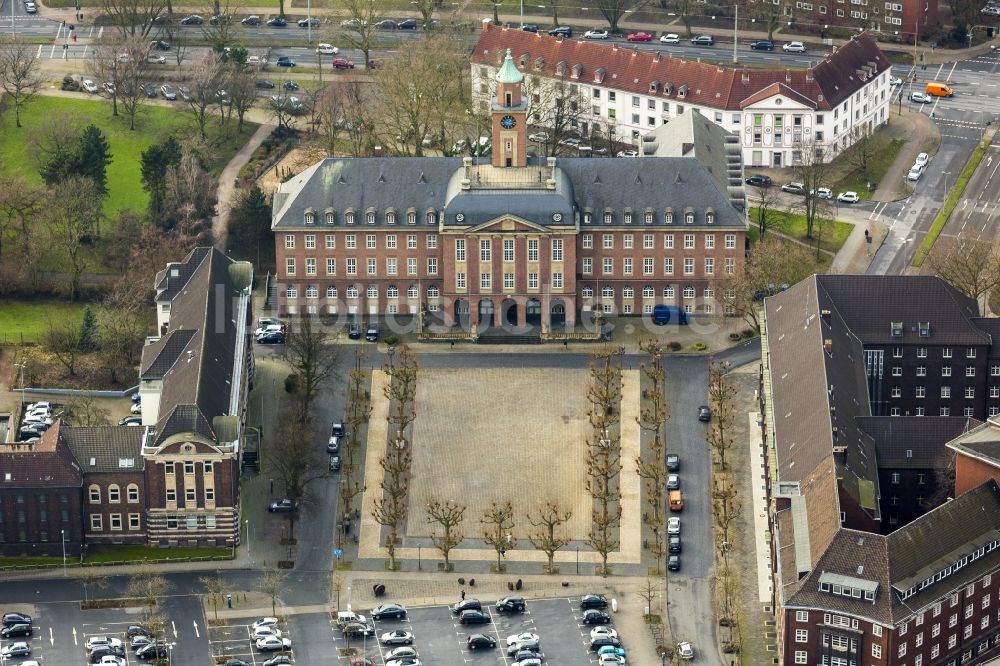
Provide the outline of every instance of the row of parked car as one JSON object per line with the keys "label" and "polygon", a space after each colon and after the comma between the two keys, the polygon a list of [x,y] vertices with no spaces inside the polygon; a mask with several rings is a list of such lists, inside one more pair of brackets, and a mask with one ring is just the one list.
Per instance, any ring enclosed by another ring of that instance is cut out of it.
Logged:
{"label": "row of parked car", "polygon": [[[772,179],[768,176],[760,174],[755,174],[745,179],[745,183],[752,186],[760,188],[769,188],[773,183]],[[784,192],[792,194],[802,195],[806,195],[806,188],[803,182],[794,181],[781,185],[780,189]],[[856,203],[861,200],[857,192],[851,191],[840,192],[836,197],[837,201],[843,203]],[[820,199],[833,199],[834,195],[832,189],[825,187],[818,187],[808,190],[810,194]]]}
{"label": "row of parked car", "polygon": [[18,436],[18,441],[30,443],[39,440],[44,433],[53,423],[52,403],[45,401],[26,404]]}
{"label": "row of parked car", "polygon": [[284,344],[287,336],[287,323],[277,319],[271,318],[262,318],[258,320],[258,325],[254,332],[255,340],[258,344]]}

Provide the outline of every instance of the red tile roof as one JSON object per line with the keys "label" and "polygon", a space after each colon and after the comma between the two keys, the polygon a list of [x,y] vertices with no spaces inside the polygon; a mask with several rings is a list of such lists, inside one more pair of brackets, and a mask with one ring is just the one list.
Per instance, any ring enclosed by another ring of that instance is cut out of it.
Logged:
{"label": "red tile roof", "polygon": [[[864,85],[857,71],[870,65],[874,66],[874,76],[890,68],[890,63],[871,36],[862,33],[808,70],[772,69],[736,69],[719,65],[675,58],[662,52],[562,38],[493,26],[486,22],[471,57],[473,63],[498,66],[507,48],[511,49],[515,61],[525,74],[540,73],[546,76],[571,78],[576,68],[580,67],[579,82],[593,84],[596,76],[603,75],[602,86],[633,93],[650,94],[652,87],[660,97],[718,109],[739,110],[762,91],[775,84],[783,84],[781,92],[798,94],[792,97],[810,100],[809,105],[819,110],[832,109]],[[683,97],[678,97],[681,87],[686,85],[688,89]]]}
{"label": "red tile roof", "polygon": [[68,447],[59,439],[60,421],[56,420],[54,424],[44,433],[39,441],[33,444],[4,444],[0,446],[0,489],[11,488],[78,487],[82,486],[82,473]]}

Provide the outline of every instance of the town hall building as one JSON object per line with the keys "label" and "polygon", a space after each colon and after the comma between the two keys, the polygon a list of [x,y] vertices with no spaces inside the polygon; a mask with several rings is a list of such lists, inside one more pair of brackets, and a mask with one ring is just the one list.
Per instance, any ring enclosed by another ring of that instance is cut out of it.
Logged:
{"label": "town hall building", "polygon": [[592,311],[625,316],[651,313],[655,305],[668,304],[694,314],[721,315],[715,284],[720,277],[737,271],[745,258],[746,215],[739,139],[695,113],[676,119],[643,137],[640,158],[536,157],[528,152],[528,102],[522,95],[523,75],[508,52],[495,77],[496,93],[489,110],[492,117],[492,154],[485,157],[327,158],[282,184],[274,195],[273,214],[277,263],[277,306],[280,313],[371,316],[427,314],[428,323],[482,330],[491,327],[573,327]]}

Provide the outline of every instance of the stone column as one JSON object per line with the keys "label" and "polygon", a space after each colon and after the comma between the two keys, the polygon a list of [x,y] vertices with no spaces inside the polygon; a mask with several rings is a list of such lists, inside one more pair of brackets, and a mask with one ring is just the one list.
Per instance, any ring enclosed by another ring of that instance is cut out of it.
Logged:
{"label": "stone column", "polygon": [[522,329],[526,327],[526,306],[527,300],[524,298],[518,298],[514,300],[517,311],[517,326]]}

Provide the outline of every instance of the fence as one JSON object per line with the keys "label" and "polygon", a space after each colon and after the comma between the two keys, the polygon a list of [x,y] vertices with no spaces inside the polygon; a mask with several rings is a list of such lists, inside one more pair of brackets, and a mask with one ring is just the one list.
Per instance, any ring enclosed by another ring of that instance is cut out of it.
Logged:
{"label": "fence", "polygon": [[[215,556],[189,557],[131,560],[122,560],[95,562],[86,562],[82,563],[75,561],[65,563],[67,568],[79,568],[106,566],[138,565],[151,564],[220,561],[227,561],[235,559],[232,555],[219,555]],[[60,561],[49,564],[38,564],[18,566],[0,566],[0,572],[59,569],[65,566]]]}

